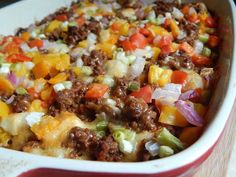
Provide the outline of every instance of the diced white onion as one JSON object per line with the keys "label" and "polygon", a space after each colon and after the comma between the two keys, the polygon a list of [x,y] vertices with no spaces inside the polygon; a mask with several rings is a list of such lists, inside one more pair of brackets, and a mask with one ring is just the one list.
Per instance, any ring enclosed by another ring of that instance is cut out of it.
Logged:
{"label": "diced white onion", "polygon": [[55,91],[56,92],[57,92],[61,91],[65,89],[65,85],[64,87],[63,83],[57,83],[59,84],[55,84],[53,87]]}
{"label": "diced white onion", "polygon": [[26,121],[29,126],[32,127],[34,124],[39,123],[44,115],[44,113],[40,112],[31,112],[27,114],[25,118]]}
{"label": "diced white onion", "polygon": [[0,74],[9,74],[10,73],[10,69],[11,65],[10,63],[2,63],[0,67]]}
{"label": "diced white onion", "polygon": [[179,20],[183,18],[184,16],[182,12],[180,10],[175,7],[173,7],[173,12],[172,13],[175,18]]}
{"label": "diced white onion", "polygon": [[180,33],[177,37],[177,39],[181,40],[182,39],[186,37],[187,35],[187,33],[185,31],[181,30],[180,29]]}
{"label": "diced white onion", "polygon": [[181,84],[177,84],[169,83],[171,84],[167,84],[162,88],[165,90],[173,91],[174,92],[181,93],[182,85]]}
{"label": "diced white onion", "polygon": [[76,61],[76,67],[82,67],[84,64],[81,58],[78,58]]}
{"label": "diced white onion", "polygon": [[159,153],[159,149],[160,147],[158,143],[153,141],[148,141],[145,145],[146,150],[152,155],[150,156],[154,156],[153,157],[158,155]]}
{"label": "diced white onion", "polygon": [[194,50],[196,54],[201,54],[204,47],[204,45],[201,41],[197,40],[195,40],[194,43]]}
{"label": "diced white onion", "polygon": [[32,62],[24,62],[25,65],[28,70],[32,70],[34,68],[35,64]]}
{"label": "diced white onion", "polygon": [[144,58],[140,57],[138,57],[130,67],[129,70],[128,76],[131,78],[135,78],[139,76],[140,76],[144,69],[145,65],[146,62]]}
{"label": "diced white onion", "polygon": [[66,90],[67,89],[71,89],[73,84],[72,83],[71,81],[64,81],[63,84]]}
{"label": "diced white onion", "polygon": [[36,47],[30,48],[27,43],[22,43],[20,46],[21,50],[22,49],[24,53],[33,52],[37,52],[38,50],[38,48]]}
{"label": "diced white onion", "polygon": [[190,7],[189,11],[189,15],[197,14],[197,13],[194,7]]}
{"label": "diced white onion", "polygon": [[155,20],[156,16],[155,12],[153,10],[149,12],[147,19],[154,20]]}
{"label": "diced white onion", "polygon": [[171,13],[167,12],[168,13],[165,13],[166,18],[167,18],[171,19],[172,17]]}
{"label": "diced white onion", "polygon": [[119,144],[120,150],[124,153],[131,153],[132,152],[134,148],[132,143],[126,140],[121,140]]}
{"label": "diced white onion", "polygon": [[54,53],[58,53],[62,54],[70,52],[69,51],[69,49],[67,45],[60,43],[55,42],[51,42],[47,40],[43,40],[43,45],[42,49],[44,50],[48,50],[50,52]]}

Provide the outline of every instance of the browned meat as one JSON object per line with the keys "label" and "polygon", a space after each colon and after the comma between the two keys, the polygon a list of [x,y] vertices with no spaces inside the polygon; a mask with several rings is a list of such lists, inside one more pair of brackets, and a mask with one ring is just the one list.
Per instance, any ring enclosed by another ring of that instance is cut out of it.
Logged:
{"label": "browned meat", "polygon": [[79,82],[75,82],[71,90],[67,89],[66,89],[57,93],[56,92],[56,97],[54,103],[49,107],[48,114],[54,116],[61,112],[62,111],[67,111],[72,112],[78,115],[80,112],[80,107],[81,101],[84,96],[84,95],[87,90],[87,86]]}
{"label": "browned meat", "polygon": [[0,91],[0,100],[4,101],[4,102],[9,99],[7,98],[10,98],[10,96],[6,93]]}
{"label": "browned meat", "polygon": [[157,122],[156,124],[157,115],[156,111],[154,111],[152,107],[148,107],[148,106],[142,99],[138,99],[133,97],[128,97],[125,101],[125,105],[123,111],[122,109],[122,113],[123,119],[128,123],[126,124],[137,131],[144,130],[150,130],[152,131],[157,129]]}
{"label": "browned meat", "polygon": [[152,159],[152,157],[148,151],[146,150],[145,145],[147,141],[145,140],[143,140],[139,146],[138,155],[138,161],[147,161]]}
{"label": "browned meat", "polygon": [[153,7],[154,12],[155,10],[156,15],[163,15],[167,12],[170,12],[174,9],[172,8],[177,6],[177,5],[176,3],[172,3],[166,2],[163,0],[157,0],[156,4],[157,5]]}
{"label": "browned meat", "polygon": [[135,14],[137,18],[137,20],[145,20],[148,15],[144,10],[145,9],[137,9],[135,12]]}
{"label": "browned meat", "polygon": [[125,99],[126,95],[127,96],[129,80],[126,78],[116,78],[116,84],[112,91],[112,95],[115,97],[123,99]]}
{"label": "browned meat", "polygon": [[100,33],[101,29],[100,23],[97,21],[93,19],[92,18],[86,27],[86,29],[93,33],[98,35]]}
{"label": "browned meat", "polygon": [[191,57],[187,55],[187,54],[182,51],[180,51],[168,55],[162,54],[160,55],[158,60],[157,63],[162,66],[167,66],[174,70],[183,68],[190,69],[194,69],[194,64],[192,62]]}
{"label": "browned meat", "polygon": [[177,41],[178,43],[187,42],[192,45],[194,44],[194,40],[198,38],[198,33],[199,27],[195,24],[188,21],[184,19],[183,18],[180,22],[179,26],[181,30],[185,31],[186,33],[186,37],[185,37],[182,39],[177,39]]}
{"label": "browned meat", "polygon": [[98,139],[95,133],[95,132],[92,131],[88,129],[83,129],[79,127],[75,127],[71,129],[69,135],[69,139],[68,146],[74,148],[75,148],[80,151],[85,151],[85,150],[90,148],[94,146],[94,145],[98,143]]}
{"label": "browned meat", "polygon": [[119,0],[117,1],[122,7],[127,8],[134,8],[135,9],[142,8],[142,3],[139,1],[125,0]]}
{"label": "browned meat", "polygon": [[148,108],[148,106],[142,99],[138,99],[133,97],[129,97],[126,101],[125,99],[125,106],[123,110],[123,112],[127,117],[131,117],[137,119],[141,117]]}
{"label": "browned meat", "polygon": [[92,67],[93,71],[93,74],[97,76],[97,75],[101,75],[104,74],[104,70],[103,67],[105,62],[108,58],[107,57],[102,51],[98,50],[93,50],[90,55],[91,56],[84,55],[83,54],[82,59],[84,63],[84,65]]}
{"label": "browned meat", "polygon": [[68,45],[74,45],[81,41],[86,39],[88,34],[88,31],[86,27],[84,26],[79,27],[73,26],[69,26],[68,29],[68,35],[66,41]]}
{"label": "browned meat", "polygon": [[123,155],[120,151],[118,145],[118,143],[113,139],[114,138],[110,135],[101,140],[99,144],[98,149],[94,149],[96,150],[95,155],[96,160],[105,161],[122,161],[123,157]]}
{"label": "browned meat", "polygon": [[26,94],[22,95],[17,94],[14,99],[15,100],[11,103],[12,109],[12,110],[14,113],[18,113],[27,111],[29,107],[31,102],[31,98],[30,95]]}

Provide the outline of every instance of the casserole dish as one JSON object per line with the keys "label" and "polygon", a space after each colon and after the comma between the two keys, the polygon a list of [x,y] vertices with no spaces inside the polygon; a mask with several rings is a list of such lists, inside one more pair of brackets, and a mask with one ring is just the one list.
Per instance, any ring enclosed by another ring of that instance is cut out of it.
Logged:
{"label": "casserole dish", "polygon": [[[220,67],[220,72],[223,73],[212,101],[210,109],[208,113],[208,119],[210,123],[207,128],[204,134],[197,143],[196,143],[188,149],[172,157],[161,160],[155,160],[150,162],[140,163],[116,163],[94,162],[87,161],[81,162],[80,161],[76,162],[71,160],[60,160],[56,159],[56,162],[60,165],[56,165],[53,158],[37,157],[37,162],[30,164],[31,160],[29,160],[35,156],[12,152],[11,155],[15,156],[13,160],[9,154],[4,152],[9,150],[1,150],[3,154],[8,154],[6,157],[2,156],[3,160],[3,164],[13,164],[12,169],[15,165],[20,170],[14,170],[13,176],[18,174],[25,170],[43,168],[51,168],[67,170],[79,171],[82,173],[74,172],[63,172],[52,170],[41,169],[32,172],[39,176],[44,173],[49,174],[51,173],[56,175],[61,174],[83,176],[89,175],[93,177],[95,172],[103,176],[111,176],[111,172],[115,176],[127,175],[143,176],[144,174],[170,176],[187,175],[193,172],[197,169],[196,167],[208,156],[217,140],[219,138],[225,124],[234,100],[235,92],[232,90],[234,74],[232,69],[234,64],[233,60],[229,60],[233,57],[233,46],[227,46],[227,44],[234,44],[226,37],[231,37],[233,33],[232,20],[234,19],[232,14],[225,14],[226,17],[222,18],[221,24],[223,30],[222,33],[226,34],[224,41],[228,43],[223,45],[221,54],[224,59],[221,59],[219,63]],[[56,8],[54,5],[59,6],[63,5],[64,1],[51,1],[50,4],[44,5],[37,1],[24,1],[3,10],[0,15],[3,21],[6,22],[6,26],[2,29],[2,33],[5,34],[13,33],[14,29],[19,26],[25,26],[33,22],[33,17],[41,18]],[[9,10],[21,13],[20,11],[23,10],[26,16],[22,14],[22,18],[19,19],[19,23],[15,26],[11,24],[16,15],[7,16],[7,10]],[[230,0],[227,5],[225,11],[232,13],[233,4]],[[38,8],[32,11],[36,13],[30,16],[25,11],[28,7],[32,8],[36,7]],[[217,11],[217,7],[210,6],[210,2],[208,2],[209,7],[214,10],[219,14],[223,14],[220,9]],[[38,12],[37,10],[41,5],[45,13]],[[222,94],[221,90],[228,90]],[[20,162],[16,161],[19,156]],[[9,176],[8,171],[5,175]],[[215,110],[219,110],[216,113]],[[227,108],[225,107],[227,103]]]}

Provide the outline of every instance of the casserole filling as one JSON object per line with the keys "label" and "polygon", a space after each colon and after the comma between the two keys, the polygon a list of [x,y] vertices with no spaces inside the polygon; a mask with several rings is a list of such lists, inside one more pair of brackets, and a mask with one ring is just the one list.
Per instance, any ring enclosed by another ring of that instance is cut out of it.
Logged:
{"label": "casserole filling", "polygon": [[89,1],[73,2],[70,7],[64,7],[40,21],[25,28],[21,28],[17,31],[15,36],[0,36],[0,146],[12,149],[36,154],[67,158],[106,161],[145,161],[170,156],[183,150],[195,142],[200,136],[207,122],[205,116],[211,95],[218,76],[215,66],[220,40],[217,34],[217,18],[210,13],[204,3],[182,3],[175,1],[162,1],[99,0]]}

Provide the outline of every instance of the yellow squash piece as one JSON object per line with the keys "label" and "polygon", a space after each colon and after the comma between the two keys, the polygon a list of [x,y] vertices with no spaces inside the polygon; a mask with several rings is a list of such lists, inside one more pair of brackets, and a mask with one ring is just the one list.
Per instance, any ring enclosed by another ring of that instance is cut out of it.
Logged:
{"label": "yellow squash piece", "polygon": [[170,125],[181,127],[185,127],[189,125],[188,121],[180,114],[176,108],[177,107],[171,106],[162,106],[161,111],[160,117],[159,118],[159,122]]}
{"label": "yellow squash piece", "polygon": [[153,52],[153,59],[156,60],[157,60],[159,55],[161,51],[161,49],[157,47],[154,47],[152,48]]}
{"label": "yellow squash piece", "polygon": [[178,38],[176,37],[180,34],[180,30],[175,20],[172,19],[170,22],[170,26],[172,33],[172,35],[175,37],[173,38]]}
{"label": "yellow squash piece", "polygon": [[0,76],[0,91],[7,92],[5,93],[10,93],[10,94],[14,91],[14,87],[13,87],[12,83],[3,76]]}
{"label": "yellow squash piece", "polygon": [[9,106],[5,103],[1,101],[0,102],[0,119],[2,117],[6,117],[9,113],[10,111]]}
{"label": "yellow squash piece", "polygon": [[148,82],[151,84],[157,84],[162,87],[171,82],[171,80],[172,70],[168,69],[164,69],[159,67],[160,66],[155,65],[151,65],[153,66],[150,66],[148,76]]}
{"label": "yellow squash piece", "polygon": [[56,84],[61,82],[66,81],[66,80],[68,76],[66,73],[59,73],[59,74],[52,78],[48,81],[50,84]]}
{"label": "yellow squash piece", "polygon": [[30,106],[29,111],[32,112],[42,112],[46,113],[46,109],[42,107],[42,101],[37,99],[33,101]]}
{"label": "yellow squash piece", "polygon": [[39,63],[35,65],[35,66],[32,70],[33,73],[36,79],[42,78],[46,77],[49,73],[51,68],[49,63],[45,61],[43,61]]}
{"label": "yellow squash piece", "polygon": [[53,31],[61,26],[62,22],[61,22],[57,20],[52,20],[54,21],[50,22],[48,26],[46,27],[45,31],[46,33],[50,33],[53,32]]}
{"label": "yellow squash piece", "polygon": [[114,57],[113,56],[113,52],[116,50],[116,46],[110,43],[106,42],[107,43],[101,43],[97,45],[97,49],[100,50],[101,50],[110,58]]}
{"label": "yellow squash piece", "polygon": [[51,97],[53,89],[52,86],[49,86],[43,90],[40,95],[41,99],[45,101],[49,100]]}

